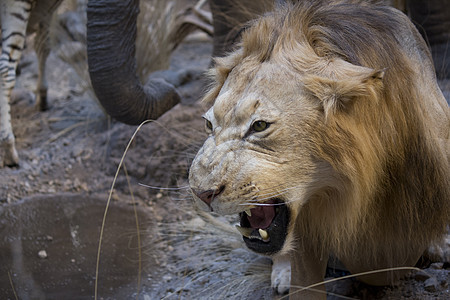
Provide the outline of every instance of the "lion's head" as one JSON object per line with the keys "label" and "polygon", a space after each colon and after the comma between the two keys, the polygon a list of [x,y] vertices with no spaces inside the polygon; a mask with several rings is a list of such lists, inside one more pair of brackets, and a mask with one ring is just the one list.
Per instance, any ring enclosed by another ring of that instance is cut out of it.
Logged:
{"label": "lion's head", "polygon": [[[213,72],[215,83],[204,100],[213,105],[204,115],[208,137],[191,166],[189,181],[199,207],[222,214],[240,214],[241,231],[248,247],[258,252],[268,254],[292,248],[296,239],[311,241],[319,251],[349,252],[349,245],[372,239],[374,244],[383,241],[396,240],[391,248],[412,238],[407,232],[417,232],[414,241],[422,239],[426,242],[443,231],[448,220],[448,159],[447,154],[449,119],[448,107],[435,82],[432,65],[425,45],[405,17],[388,7],[370,7],[364,3],[357,5],[338,1],[333,5],[325,5],[319,1],[301,1],[296,5],[288,6],[254,21],[244,33],[240,47],[229,56],[217,59]],[[392,227],[405,234],[391,235]],[[374,245],[373,255],[379,254]],[[444,209],[444,213],[435,212]]]}

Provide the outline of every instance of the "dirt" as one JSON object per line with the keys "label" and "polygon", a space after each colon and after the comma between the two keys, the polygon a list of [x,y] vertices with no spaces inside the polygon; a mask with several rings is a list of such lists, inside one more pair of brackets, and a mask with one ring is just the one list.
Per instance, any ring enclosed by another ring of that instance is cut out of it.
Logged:
{"label": "dirt", "polygon": [[[55,48],[48,60],[49,110],[41,113],[34,106],[34,90],[37,77],[36,56],[32,50],[32,36],[20,64],[20,71],[12,103],[13,126],[21,161],[19,168],[0,168],[0,209],[2,240],[0,244],[0,299],[93,299],[95,294],[96,261],[102,220],[116,171],[126,147],[136,128],[116,122],[105,115],[86,86],[87,79],[71,64],[62,59]],[[188,167],[204,137],[201,115],[204,110],[199,102],[206,85],[202,72],[208,68],[212,48],[211,39],[197,33],[189,38],[173,53],[170,70],[190,70],[193,75],[190,80],[179,88],[183,102],[155,122],[144,125],[131,144],[115,184],[108,213],[100,259],[97,296],[102,299],[213,299],[228,298],[251,299],[271,299],[275,297],[270,288],[271,260],[249,252],[231,225],[234,219],[198,215],[192,205],[186,186]],[[337,294],[357,298],[410,298],[415,299],[450,298],[449,281],[450,269],[448,264],[438,262],[424,268],[424,273],[414,273],[395,287],[375,288],[365,286],[352,279],[342,280],[328,288]],[[81,45],[68,41],[58,46],[75,49]],[[136,226],[134,207],[140,220],[138,230]],[[346,275],[334,272],[331,276]],[[138,237],[142,247],[137,247]]]}

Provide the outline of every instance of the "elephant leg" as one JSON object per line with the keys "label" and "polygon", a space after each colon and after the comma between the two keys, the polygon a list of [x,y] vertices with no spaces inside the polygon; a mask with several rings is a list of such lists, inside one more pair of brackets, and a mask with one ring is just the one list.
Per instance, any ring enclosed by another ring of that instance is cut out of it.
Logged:
{"label": "elephant leg", "polygon": [[195,5],[193,10],[195,15],[204,22],[205,22],[209,25],[207,29],[210,31],[204,31],[211,35],[213,34],[213,29],[212,24],[213,22],[212,17],[212,13],[208,11],[203,10],[202,8],[203,6],[206,2],[206,0],[199,0],[196,5]]}
{"label": "elephant leg", "polygon": [[12,166],[18,165],[19,159],[15,146],[15,139],[12,128],[10,109],[10,99],[12,91],[15,85],[16,77],[16,68],[24,47],[27,24],[32,6],[32,1],[20,1],[8,0],[2,3],[1,9],[2,47],[2,52],[0,58],[1,89],[0,94],[0,150],[3,155],[3,165]]}
{"label": "elephant leg", "polygon": [[435,66],[436,72],[438,78],[450,78],[450,0],[408,0],[406,4],[406,9],[411,19],[431,48],[431,52]]}
{"label": "elephant leg", "polygon": [[213,31],[212,22],[213,22],[211,13],[202,9],[202,6],[205,4],[206,0],[199,0],[196,5],[192,8],[192,13],[188,13],[183,19],[183,22],[191,24],[195,26],[206,33],[211,36],[213,35]]}
{"label": "elephant leg", "polygon": [[38,78],[36,92],[36,106],[39,110],[43,111],[47,110],[48,105],[47,100],[47,92],[48,86],[46,78],[46,61],[48,56],[50,52],[49,39],[49,24],[48,20],[43,20],[39,25],[38,29],[36,33],[35,46],[35,50],[37,54],[38,62]]}
{"label": "elephant leg", "polygon": [[273,9],[273,0],[264,0],[258,1],[246,0],[242,1],[232,0],[209,0],[209,2],[213,17],[214,36],[213,41],[213,56],[222,56],[229,52],[238,41],[241,33],[247,22],[261,15],[265,12],[269,11]]}

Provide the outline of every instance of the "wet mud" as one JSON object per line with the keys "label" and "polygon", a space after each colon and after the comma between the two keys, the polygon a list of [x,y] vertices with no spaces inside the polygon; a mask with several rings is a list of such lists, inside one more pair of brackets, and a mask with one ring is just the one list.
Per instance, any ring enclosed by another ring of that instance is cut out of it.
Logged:
{"label": "wet mud", "polygon": [[[105,199],[95,198],[78,194],[60,194],[58,195],[44,195],[30,197],[12,205],[0,207],[0,226],[1,230],[0,253],[0,299],[41,299],[91,299],[94,294],[97,254],[100,237],[100,230],[106,203]],[[146,283],[138,282],[139,262],[139,252],[135,213],[133,206],[113,202],[108,211],[102,245],[98,283],[98,296],[102,299],[126,299],[138,292],[138,284]],[[141,250],[145,248],[147,255],[142,260],[140,279],[144,281],[151,277],[154,264],[149,254],[152,236],[145,234],[140,236]],[[148,228],[152,226],[148,213],[140,207],[135,207],[140,226]]]}

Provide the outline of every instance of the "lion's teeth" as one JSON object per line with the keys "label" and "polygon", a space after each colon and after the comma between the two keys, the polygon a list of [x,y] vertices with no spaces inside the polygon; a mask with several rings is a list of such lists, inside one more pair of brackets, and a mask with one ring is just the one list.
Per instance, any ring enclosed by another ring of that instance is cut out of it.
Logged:
{"label": "lion's teeth", "polygon": [[251,234],[253,229],[251,228],[245,228],[238,225],[235,226],[238,231],[244,236],[248,238],[250,238]]}
{"label": "lion's teeth", "polygon": [[239,226],[240,225],[235,225],[236,229],[245,237],[251,239],[258,239],[263,241],[264,242],[268,242],[270,239],[269,235],[267,231],[262,229],[258,229],[259,237],[258,234],[257,236],[256,229],[251,228],[247,228]]}
{"label": "lion's teeth", "polygon": [[252,210],[249,209],[245,210],[245,213],[249,216],[251,217],[252,216],[251,211]]}
{"label": "lion's teeth", "polygon": [[260,229],[258,229],[260,235],[263,240],[267,240],[269,237],[269,236],[266,230]]}

